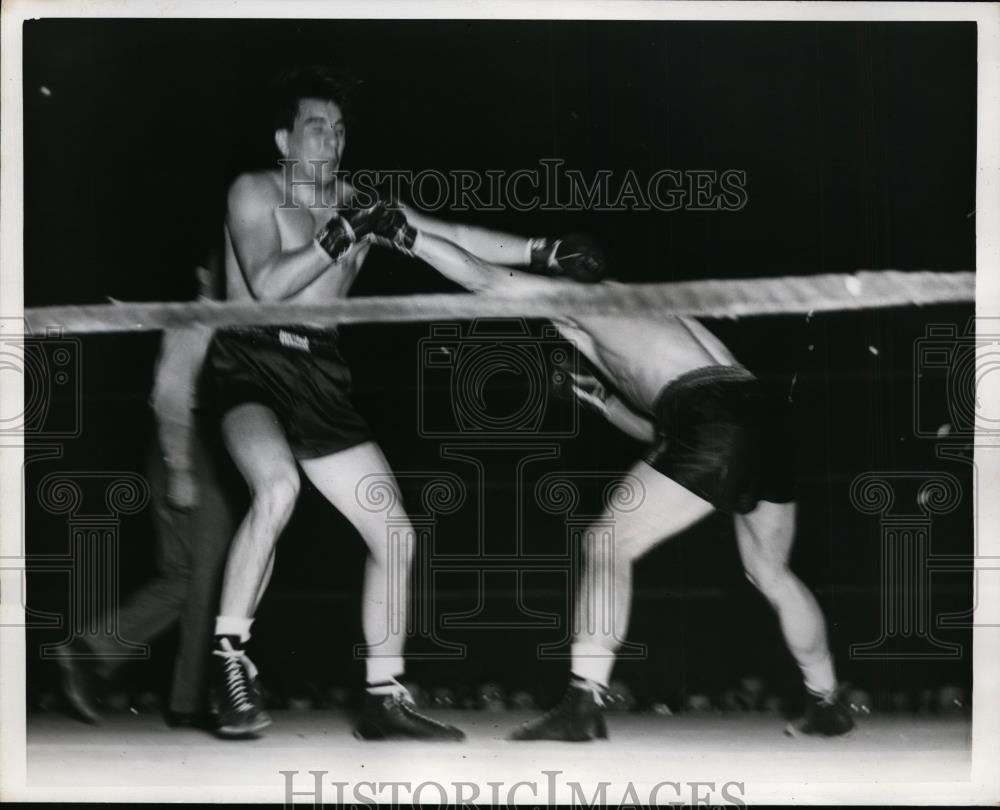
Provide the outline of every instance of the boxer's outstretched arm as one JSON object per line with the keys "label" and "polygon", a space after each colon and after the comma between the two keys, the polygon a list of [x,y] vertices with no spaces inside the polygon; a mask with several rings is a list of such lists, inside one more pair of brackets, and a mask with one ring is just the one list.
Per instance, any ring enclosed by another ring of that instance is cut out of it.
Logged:
{"label": "boxer's outstretched arm", "polygon": [[415,255],[432,266],[448,279],[471,291],[505,295],[529,295],[554,292],[569,286],[579,286],[574,282],[565,279],[534,275],[487,261],[451,241],[432,232],[420,230],[412,249]]}
{"label": "boxer's outstretched arm", "polygon": [[248,286],[256,299],[272,301],[287,299],[306,287],[327,271],[337,271],[338,267],[313,239],[297,249],[283,251],[275,213],[282,202],[281,194],[275,183],[265,176],[256,174],[245,174],[238,178],[229,189],[226,222],[237,259]]}
{"label": "boxer's outstretched arm", "polygon": [[525,266],[529,264],[531,256],[529,239],[518,235],[474,226],[448,222],[426,215],[407,206],[401,206],[410,224],[425,234],[432,234],[453,243],[473,255],[489,263],[511,266]]}

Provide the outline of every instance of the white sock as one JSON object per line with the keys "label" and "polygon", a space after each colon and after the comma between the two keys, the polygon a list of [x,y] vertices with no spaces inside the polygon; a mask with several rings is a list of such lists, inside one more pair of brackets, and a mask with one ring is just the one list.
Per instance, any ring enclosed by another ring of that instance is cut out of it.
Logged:
{"label": "white sock", "polygon": [[402,656],[385,656],[383,657],[368,657],[365,662],[366,668],[366,680],[369,685],[381,684],[392,681],[404,672],[405,664]]}
{"label": "white sock", "polygon": [[597,644],[590,642],[574,642],[571,647],[572,664],[571,671],[573,675],[584,680],[592,681],[606,688],[610,681],[610,677],[616,658],[615,653]]}
{"label": "white sock", "polygon": [[253,622],[253,618],[218,615],[216,619],[214,635],[218,636],[223,635],[234,636],[238,636],[242,643],[246,643],[250,637],[250,628]]}
{"label": "white sock", "polygon": [[367,693],[374,695],[408,694],[406,687],[394,678],[378,683],[369,683],[366,689]]}

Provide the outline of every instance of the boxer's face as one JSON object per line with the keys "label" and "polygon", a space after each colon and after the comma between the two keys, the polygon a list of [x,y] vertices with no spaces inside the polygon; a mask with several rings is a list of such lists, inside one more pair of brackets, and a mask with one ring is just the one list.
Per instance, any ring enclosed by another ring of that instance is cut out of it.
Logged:
{"label": "boxer's face", "polygon": [[322,161],[325,181],[332,179],[338,169],[346,141],[346,128],[342,111],[334,101],[307,98],[301,100],[293,128],[289,131],[283,130],[279,131],[276,138],[279,147],[286,158],[298,161],[302,166],[301,170],[305,176],[312,176],[313,161]]}

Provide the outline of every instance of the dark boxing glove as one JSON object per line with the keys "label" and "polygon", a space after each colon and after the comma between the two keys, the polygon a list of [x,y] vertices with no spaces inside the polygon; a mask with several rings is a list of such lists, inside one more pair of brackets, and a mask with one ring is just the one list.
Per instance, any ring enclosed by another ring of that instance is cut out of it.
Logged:
{"label": "dark boxing glove", "polygon": [[331,218],[316,236],[317,243],[335,262],[341,260],[355,243],[360,242],[371,233],[373,225],[383,213],[384,204],[378,200],[374,205],[366,208],[347,207],[339,209],[336,216]]}
{"label": "dark boxing glove", "polygon": [[385,203],[380,214],[373,223],[373,227],[369,238],[375,244],[397,250],[409,256],[413,256],[413,246],[418,232],[409,223],[403,211],[397,206],[391,206]]}
{"label": "dark boxing glove", "polygon": [[531,271],[540,274],[554,276],[564,276],[580,283],[597,283],[607,274],[607,263],[604,254],[595,242],[588,235],[575,233],[553,240],[545,238],[532,240],[530,244],[531,257],[529,267]]}
{"label": "dark boxing glove", "polygon": [[354,244],[372,241],[378,244],[391,247],[411,255],[411,249],[417,233],[408,223],[405,216],[399,208],[390,208],[386,201],[380,199],[367,208],[347,207],[338,210],[338,216],[331,218],[316,236],[317,244],[335,261],[340,261]]}

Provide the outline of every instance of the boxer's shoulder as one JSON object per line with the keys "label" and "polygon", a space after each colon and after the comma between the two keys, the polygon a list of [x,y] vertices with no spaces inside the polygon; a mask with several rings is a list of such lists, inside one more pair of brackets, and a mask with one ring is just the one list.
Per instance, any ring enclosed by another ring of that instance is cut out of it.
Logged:
{"label": "boxer's shoulder", "polygon": [[272,208],[281,203],[282,195],[282,188],[278,172],[271,170],[263,170],[242,173],[234,179],[229,188],[227,199],[228,205],[231,210],[248,206],[264,206]]}

